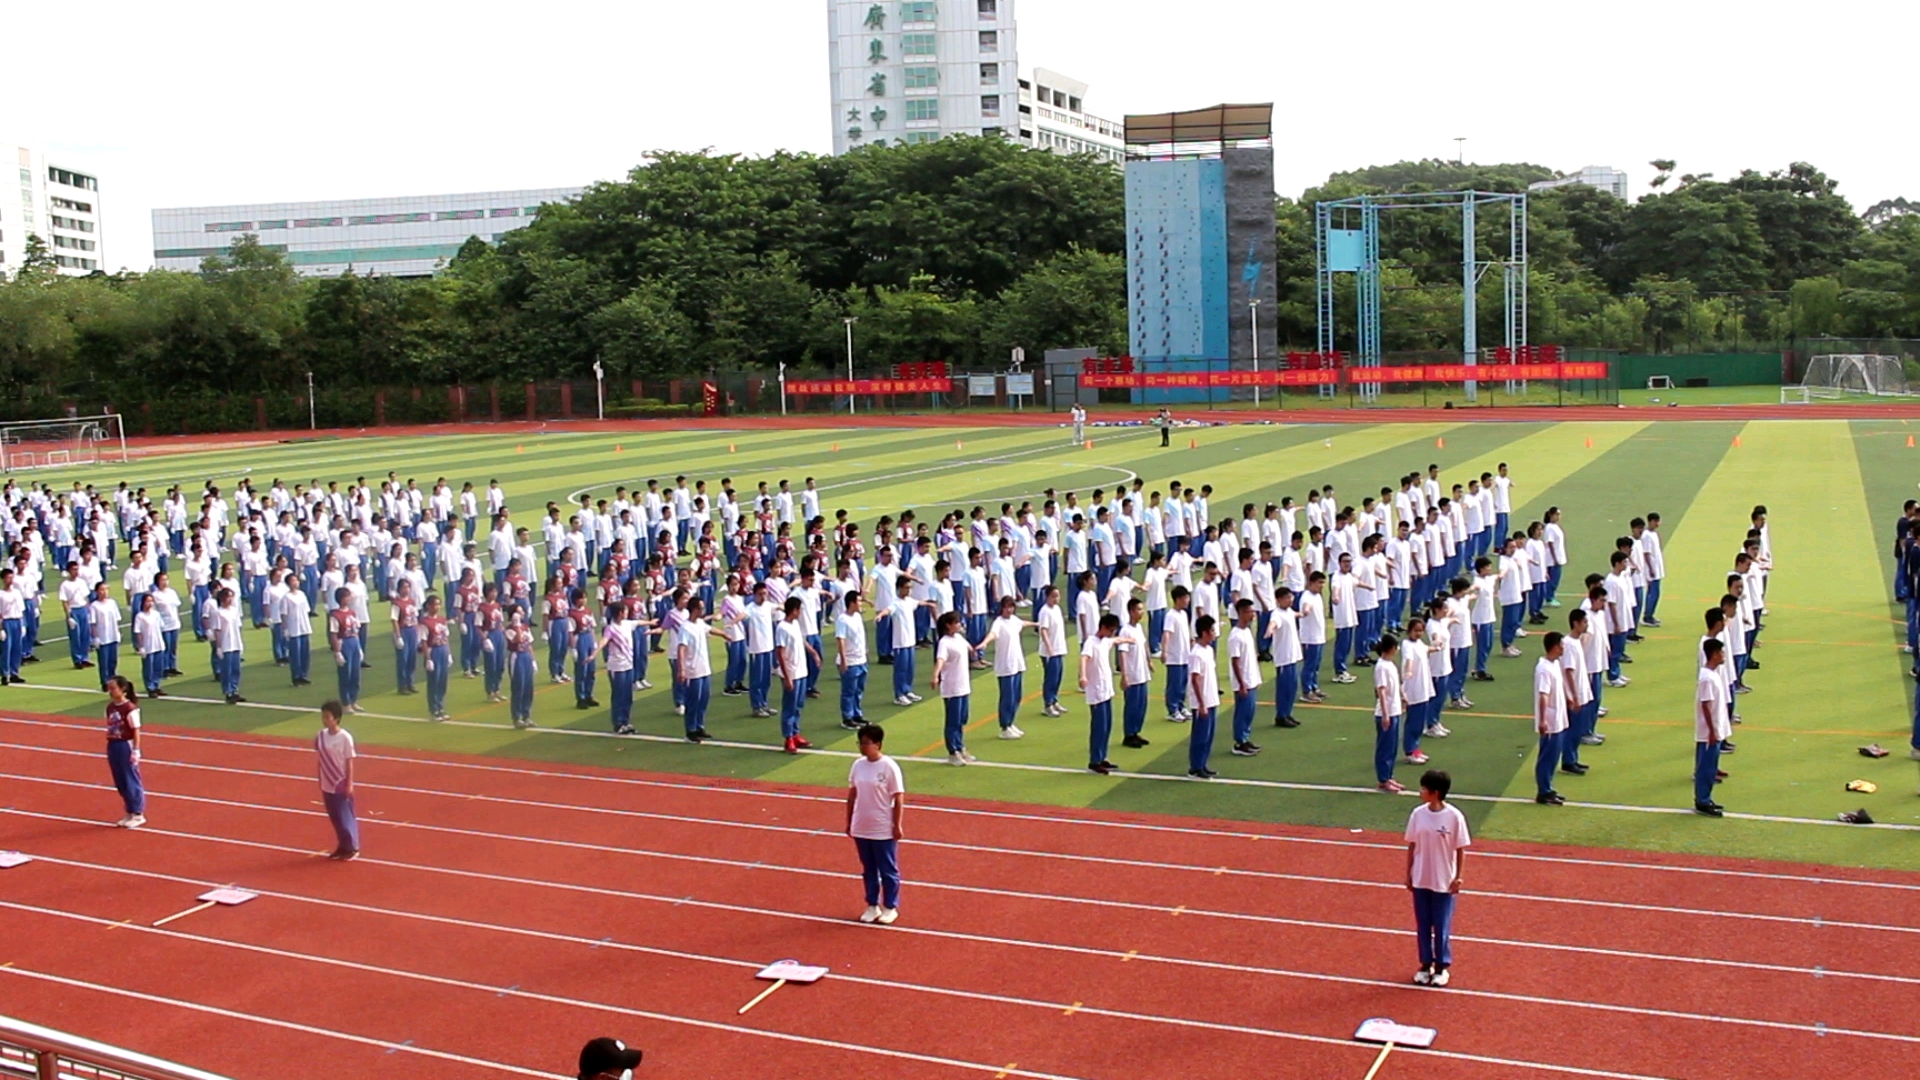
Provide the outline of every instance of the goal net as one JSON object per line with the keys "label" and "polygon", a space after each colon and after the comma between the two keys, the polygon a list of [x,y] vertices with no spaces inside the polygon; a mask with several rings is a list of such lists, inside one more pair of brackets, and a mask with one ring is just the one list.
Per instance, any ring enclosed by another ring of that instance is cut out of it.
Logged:
{"label": "goal net", "polygon": [[118,413],[50,420],[0,422],[0,463],[7,472],[41,468],[98,464],[104,461],[128,461],[122,418]]}
{"label": "goal net", "polygon": [[1839,398],[1852,395],[1881,396],[1910,394],[1901,358],[1895,356],[1868,354],[1824,354],[1811,357],[1802,384],[1807,396],[1819,398]]}

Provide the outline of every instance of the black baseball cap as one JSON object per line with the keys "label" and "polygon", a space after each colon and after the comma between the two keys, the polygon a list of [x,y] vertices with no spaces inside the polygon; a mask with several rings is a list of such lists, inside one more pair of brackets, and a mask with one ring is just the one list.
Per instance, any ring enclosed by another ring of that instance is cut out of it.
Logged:
{"label": "black baseball cap", "polygon": [[591,1040],[583,1047],[579,1060],[578,1080],[589,1080],[601,1074],[635,1068],[641,1063],[643,1052],[636,1048],[629,1048],[622,1041],[608,1037],[602,1037]]}

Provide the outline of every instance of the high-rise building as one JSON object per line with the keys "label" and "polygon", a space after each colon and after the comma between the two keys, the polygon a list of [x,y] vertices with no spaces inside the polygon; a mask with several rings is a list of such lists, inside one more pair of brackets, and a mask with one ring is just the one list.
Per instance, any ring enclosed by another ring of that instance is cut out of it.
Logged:
{"label": "high-rise building", "polygon": [[530,222],[541,204],[571,199],[584,189],[572,187],[447,195],[166,209],[153,210],[154,264],[160,269],[195,270],[207,256],[224,254],[237,236],[252,234],[267,248],[283,253],[297,272],[309,276],[336,276],[350,269],[360,275],[425,276],[452,259],[466,241],[475,236],[489,243]]}
{"label": "high-rise building", "polygon": [[1124,124],[1093,115],[1084,108],[1088,85],[1083,82],[1043,68],[1035,68],[1030,76],[1020,79],[1021,140],[1029,145],[1058,154],[1090,153],[1119,165],[1125,161]]}
{"label": "high-rise building", "polygon": [[1532,182],[1529,186],[1529,191],[1539,191],[1574,185],[1588,186],[1606,191],[1625,202],[1629,197],[1629,181],[1627,173],[1609,166],[1593,166],[1589,165],[1576,172],[1550,180]]}
{"label": "high-rise building", "polygon": [[835,154],[870,145],[927,143],[951,134],[992,135],[1022,139],[1014,0],[828,0],[832,125]]}
{"label": "high-rise building", "polygon": [[[42,151],[9,143],[0,143],[0,155],[12,148],[17,166],[19,199],[0,197],[0,273],[17,273],[24,264],[28,235],[40,237],[60,274],[79,276],[102,270],[99,183],[95,176],[50,161]],[[0,191],[10,185],[0,182]]]}

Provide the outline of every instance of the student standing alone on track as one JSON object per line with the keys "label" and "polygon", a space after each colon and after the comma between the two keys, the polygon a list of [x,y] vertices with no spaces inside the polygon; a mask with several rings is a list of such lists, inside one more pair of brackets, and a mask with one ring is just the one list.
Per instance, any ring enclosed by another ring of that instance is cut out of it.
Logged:
{"label": "student standing alone on track", "polygon": [[902,819],[905,803],[903,773],[895,761],[882,753],[885,734],[881,725],[866,724],[858,732],[859,753],[850,770],[847,803],[847,834],[854,839],[862,868],[867,907],[859,919],[866,923],[890,924],[897,920],[901,879],[898,867],[898,843],[902,836]]}
{"label": "student standing alone on track", "polygon": [[336,849],[327,857],[341,861],[351,861],[359,856],[360,844],[354,801],[354,740],[340,724],[345,709],[339,701],[329,700],[321,706],[322,730],[316,735],[315,746],[318,759],[319,784],[328,816],[336,834]]}
{"label": "student standing alone on track", "polygon": [[124,828],[138,828],[146,823],[144,812],[145,798],[140,771],[140,712],[134,686],[125,677],[115,676],[107,684],[109,701],[106,710],[107,757],[115,785],[122,799],[126,813],[115,825]]}
{"label": "student standing alone on track", "polygon": [[1414,977],[1415,984],[1445,987],[1450,982],[1450,929],[1456,898],[1460,888],[1464,851],[1471,843],[1465,815],[1445,801],[1450,789],[1450,774],[1440,770],[1429,770],[1420,780],[1422,805],[1411,813],[1405,835],[1408,846],[1408,886],[1414,902],[1420,966]]}

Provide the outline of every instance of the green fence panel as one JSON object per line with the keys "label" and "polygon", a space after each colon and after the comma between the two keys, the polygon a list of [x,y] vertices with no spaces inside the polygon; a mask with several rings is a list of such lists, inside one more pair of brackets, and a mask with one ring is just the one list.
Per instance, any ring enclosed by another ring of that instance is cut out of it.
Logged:
{"label": "green fence panel", "polygon": [[1669,377],[1675,386],[1700,385],[1719,386],[1742,385],[1781,385],[1783,377],[1783,356],[1778,353],[1740,354],[1619,355],[1612,358],[1617,385],[1622,388],[1646,387],[1649,377],[1663,375]]}

